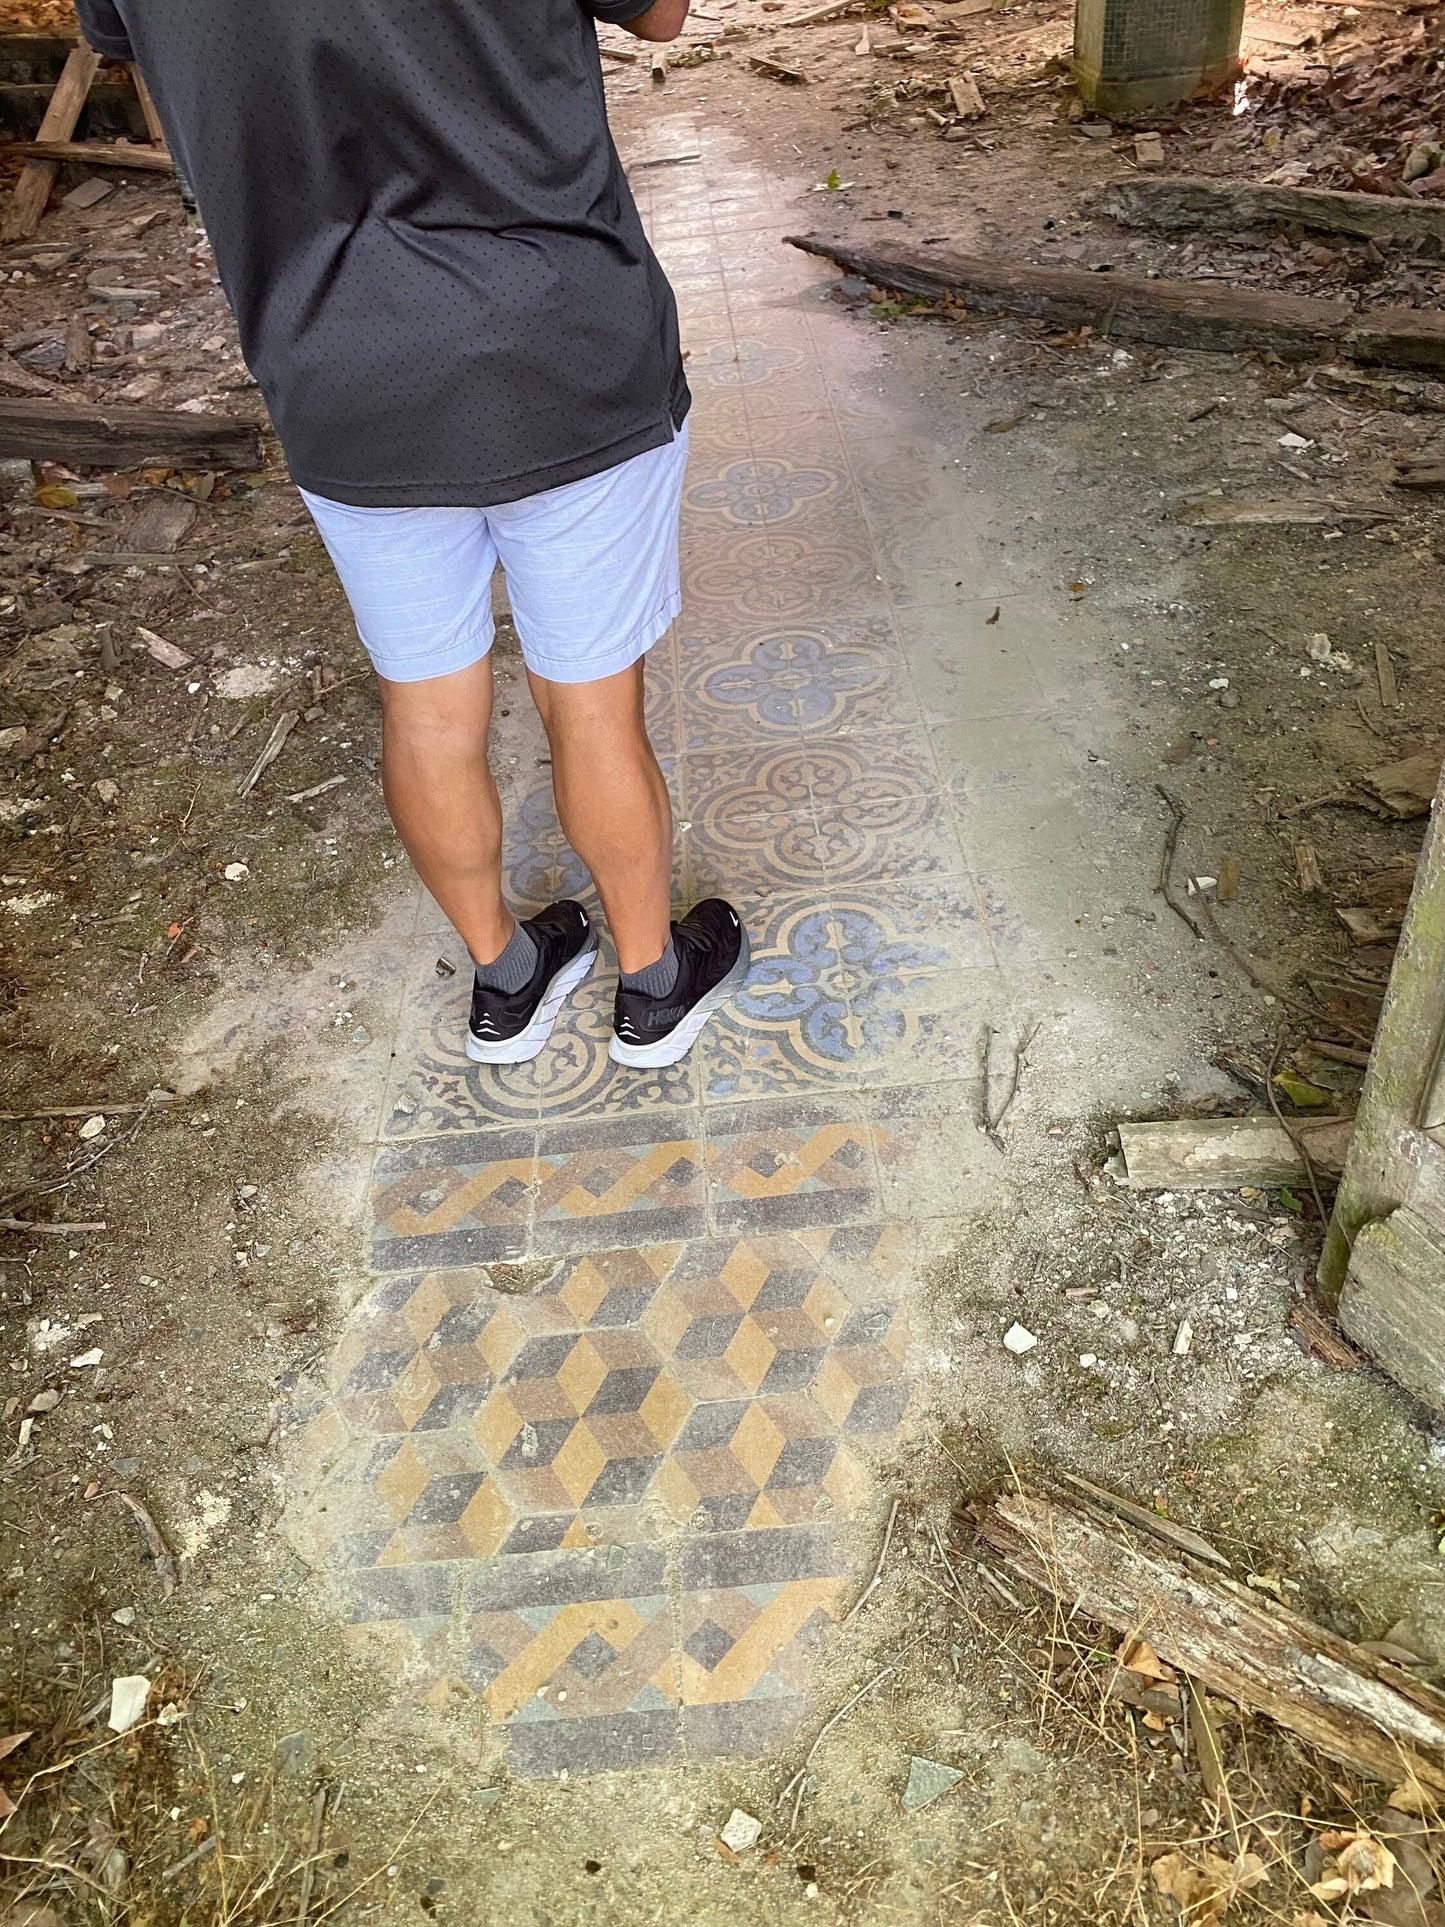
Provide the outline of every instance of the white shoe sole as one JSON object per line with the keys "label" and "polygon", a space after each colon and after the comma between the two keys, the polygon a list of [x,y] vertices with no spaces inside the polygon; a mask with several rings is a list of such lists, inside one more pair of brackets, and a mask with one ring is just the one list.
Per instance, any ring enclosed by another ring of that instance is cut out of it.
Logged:
{"label": "white shoe sole", "polygon": [[562,1004],[593,968],[597,955],[595,938],[591,945],[560,970],[551,981],[530,1025],[514,1037],[497,1043],[480,1042],[468,1029],[465,1054],[471,1061],[486,1064],[513,1064],[531,1061],[541,1053],[549,1038]]}
{"label": "white shoe sole", "polygon": [[634,1045],[625,1043],[614,1033],[608,1048],[612,1061],[631,1068],[651,1068],[671,1066],[688,1054],[707,1021],[744,984],[750,964],[750,949],[747,931],[742,929],[739,956],[726,977],[704,996],[667,1036],[654,1045]]}

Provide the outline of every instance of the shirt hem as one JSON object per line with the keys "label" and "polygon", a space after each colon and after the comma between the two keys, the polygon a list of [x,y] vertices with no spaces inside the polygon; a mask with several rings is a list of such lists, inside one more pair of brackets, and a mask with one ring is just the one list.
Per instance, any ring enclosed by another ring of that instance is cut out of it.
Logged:
{"label": "shirt hem", "polygon": [[690,398],[667,410],[662,419],[596,451],[513,478],[455,486],[432,483],[382,483],[359,485],[337,481],[291,465],[291,477],[297,487],[330,501],[353,507],[461,507],[485,509],[524,499],[592,477],[672,441],[689,412]]}
{"label": "shirt hem", "polygon": [[86,31],[85,36],[86,43],[96,52],[109,59],[115,59],[133,62],[135,57],[130,40],[126,37]]}

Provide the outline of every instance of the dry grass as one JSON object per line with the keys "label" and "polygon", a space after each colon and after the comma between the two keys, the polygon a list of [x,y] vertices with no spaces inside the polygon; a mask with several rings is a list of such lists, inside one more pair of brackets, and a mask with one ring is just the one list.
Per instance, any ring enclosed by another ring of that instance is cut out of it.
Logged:
{"label": "dry grass", "polygon": [[328,1834],[340,1790],[322,1780],[300,1784],[219,1769],[206,1730],[218,1709],[207,1704],[208,1680],[165,1667],[155,1670],[147,1717],[123,1735],[108,1734],[109,1682],[83,1661],[69,1677],[20,1678],[0,1705],[0,1733],[27,1734],[0,1768],[11,1809],[0,1822],[0,1923],[55,1927],[63,1920],[131,1927],[316,1927],[341,1915],[401,1863],[432,1802],[423,1805],[386,1856],[359,1874]]}

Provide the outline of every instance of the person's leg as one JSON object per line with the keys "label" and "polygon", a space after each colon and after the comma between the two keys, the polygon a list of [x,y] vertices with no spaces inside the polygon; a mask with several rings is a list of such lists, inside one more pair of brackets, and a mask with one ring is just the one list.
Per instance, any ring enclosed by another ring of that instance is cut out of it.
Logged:
{"label": "person's leg", "polygon": [[391,818],[419,876],[468,946],[474,962],[483,966],[501,956],[516,927],[503,899],[501,885],[502,816],[499,796],[486,758],[492,706],[492,670],[489,656],[456,673],[415,681],[398,682],[379,677],[383,716],[382,782]]}
{"label": "person's leg", "polygon": [[530,686],[550,742],[554,791],[562,830],[590,871],[603,904],[623,973],[641,972],[661,957],[670,940],[672,821],[669,795],[644,723],[644,664],[641,658],[622,671],[591,682],[553,682],[529,671]]}

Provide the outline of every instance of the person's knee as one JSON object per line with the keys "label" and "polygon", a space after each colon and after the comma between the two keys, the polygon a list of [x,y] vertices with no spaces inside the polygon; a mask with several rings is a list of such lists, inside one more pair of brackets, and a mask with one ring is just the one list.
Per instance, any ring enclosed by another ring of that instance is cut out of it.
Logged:
{"label": "person's knee", "polygon": [[381,702],[384,739],[394,747],[411,741],[461,752],[485,744],[490,723],[492,687],[490,665],[485,662],[451,675],[412,682],[396,682],[378,678]]}

